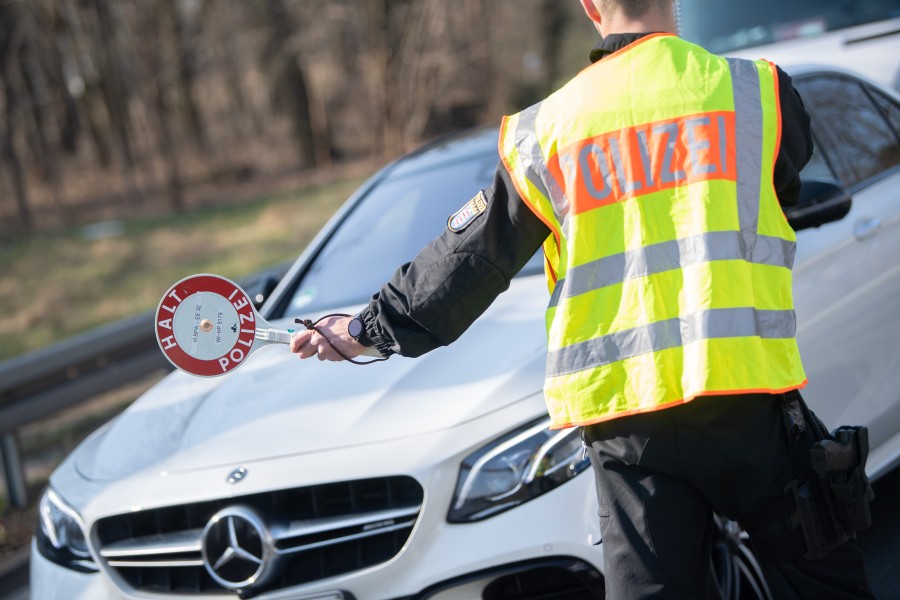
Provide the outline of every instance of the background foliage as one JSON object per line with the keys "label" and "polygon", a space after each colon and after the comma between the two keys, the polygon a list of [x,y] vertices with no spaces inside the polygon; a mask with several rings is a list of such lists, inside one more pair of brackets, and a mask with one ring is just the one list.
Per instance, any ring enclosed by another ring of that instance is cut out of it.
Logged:
{"label": "background foliage", "polygon": [[118,217],[182,212],[200,204],[258,196],[286,177],[325,172],[351,161],[368,160],[379,163],[442,133],[498,119],[501,114],[521,109],[584,66],[595,34],[576,1],[549,0],[285,0],[0,0],[0,232],[8,239],[26,232]]}

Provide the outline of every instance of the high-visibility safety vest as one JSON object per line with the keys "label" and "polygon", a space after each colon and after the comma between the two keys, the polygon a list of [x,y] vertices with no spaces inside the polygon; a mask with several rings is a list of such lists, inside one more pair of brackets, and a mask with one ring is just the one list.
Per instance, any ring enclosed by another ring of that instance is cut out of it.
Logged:
{"label": "high-visibility safety vest", "polygon": [[544,246],[551,297],[547,312],[548,352],[544,393],[554,428],[590,424],[685,403],[698,396],[749,393],[779,393],[802,387],[806,381],[796,341],[791,272],[796,238],[781,209],[772,180],[781,134],[777,71],[770,62],[721,58],[668,33],[648,35],[589,67],[544,101],[502,121],[499,145],[501,157],[521,197],[552,231]]}

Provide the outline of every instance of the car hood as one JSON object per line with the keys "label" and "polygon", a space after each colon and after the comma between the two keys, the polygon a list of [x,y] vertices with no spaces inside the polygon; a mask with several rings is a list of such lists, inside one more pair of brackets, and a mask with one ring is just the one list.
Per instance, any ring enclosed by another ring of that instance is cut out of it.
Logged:
{"label": "car hood", "polygon": [[501,409],[541,390],[547,341],[542,318],[548,295],[542,276],[531,276],[515,279],[507,292],[454,344],[416,359],[393,356],[389,361],[364,367],[345,363],[324,363],[314,360],[300,361],[283,346],[267,346],[254,353],[239,369],[219,378],[198,378],[179,372],[172,373],[140,398],[105,429],[88,440],[75,454],[75,465],[81,476],[94,481],[113,481],[139,472],[174,473],[367,444],[451,428]]}

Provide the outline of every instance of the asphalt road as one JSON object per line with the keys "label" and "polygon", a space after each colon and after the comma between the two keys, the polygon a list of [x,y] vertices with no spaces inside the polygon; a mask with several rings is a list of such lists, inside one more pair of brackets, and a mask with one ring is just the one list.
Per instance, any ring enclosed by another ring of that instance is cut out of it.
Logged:
{"label": "asphalt road", "polygon": [[[871,586],[877,597],[883,600],[900,599],[900,532],[900,512],[896,508],[900,502],[900,467],[874,484],[875,497],[871,506],[872,510],[873,526],[859,536],[859,543],[865,555]],[[0,595],[0,600],[29,600],[28,586]]]}

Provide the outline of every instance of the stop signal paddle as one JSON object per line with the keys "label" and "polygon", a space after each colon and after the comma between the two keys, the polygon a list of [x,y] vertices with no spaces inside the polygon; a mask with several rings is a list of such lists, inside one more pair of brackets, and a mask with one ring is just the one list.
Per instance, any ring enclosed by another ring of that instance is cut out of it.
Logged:
{"label": "stop signal paddle", "polygon": [[158,343],[166,358],[178,369],[197,376],[210,377],[223,375],[239,367],[251,353],[268,344],[289,344],[294,330],[274,328],[259,315],[247,293],[238,285],[226,278],[211,274],[198,274],[184,278],[173,285],[163,296],[156,311],[155,330]]}

